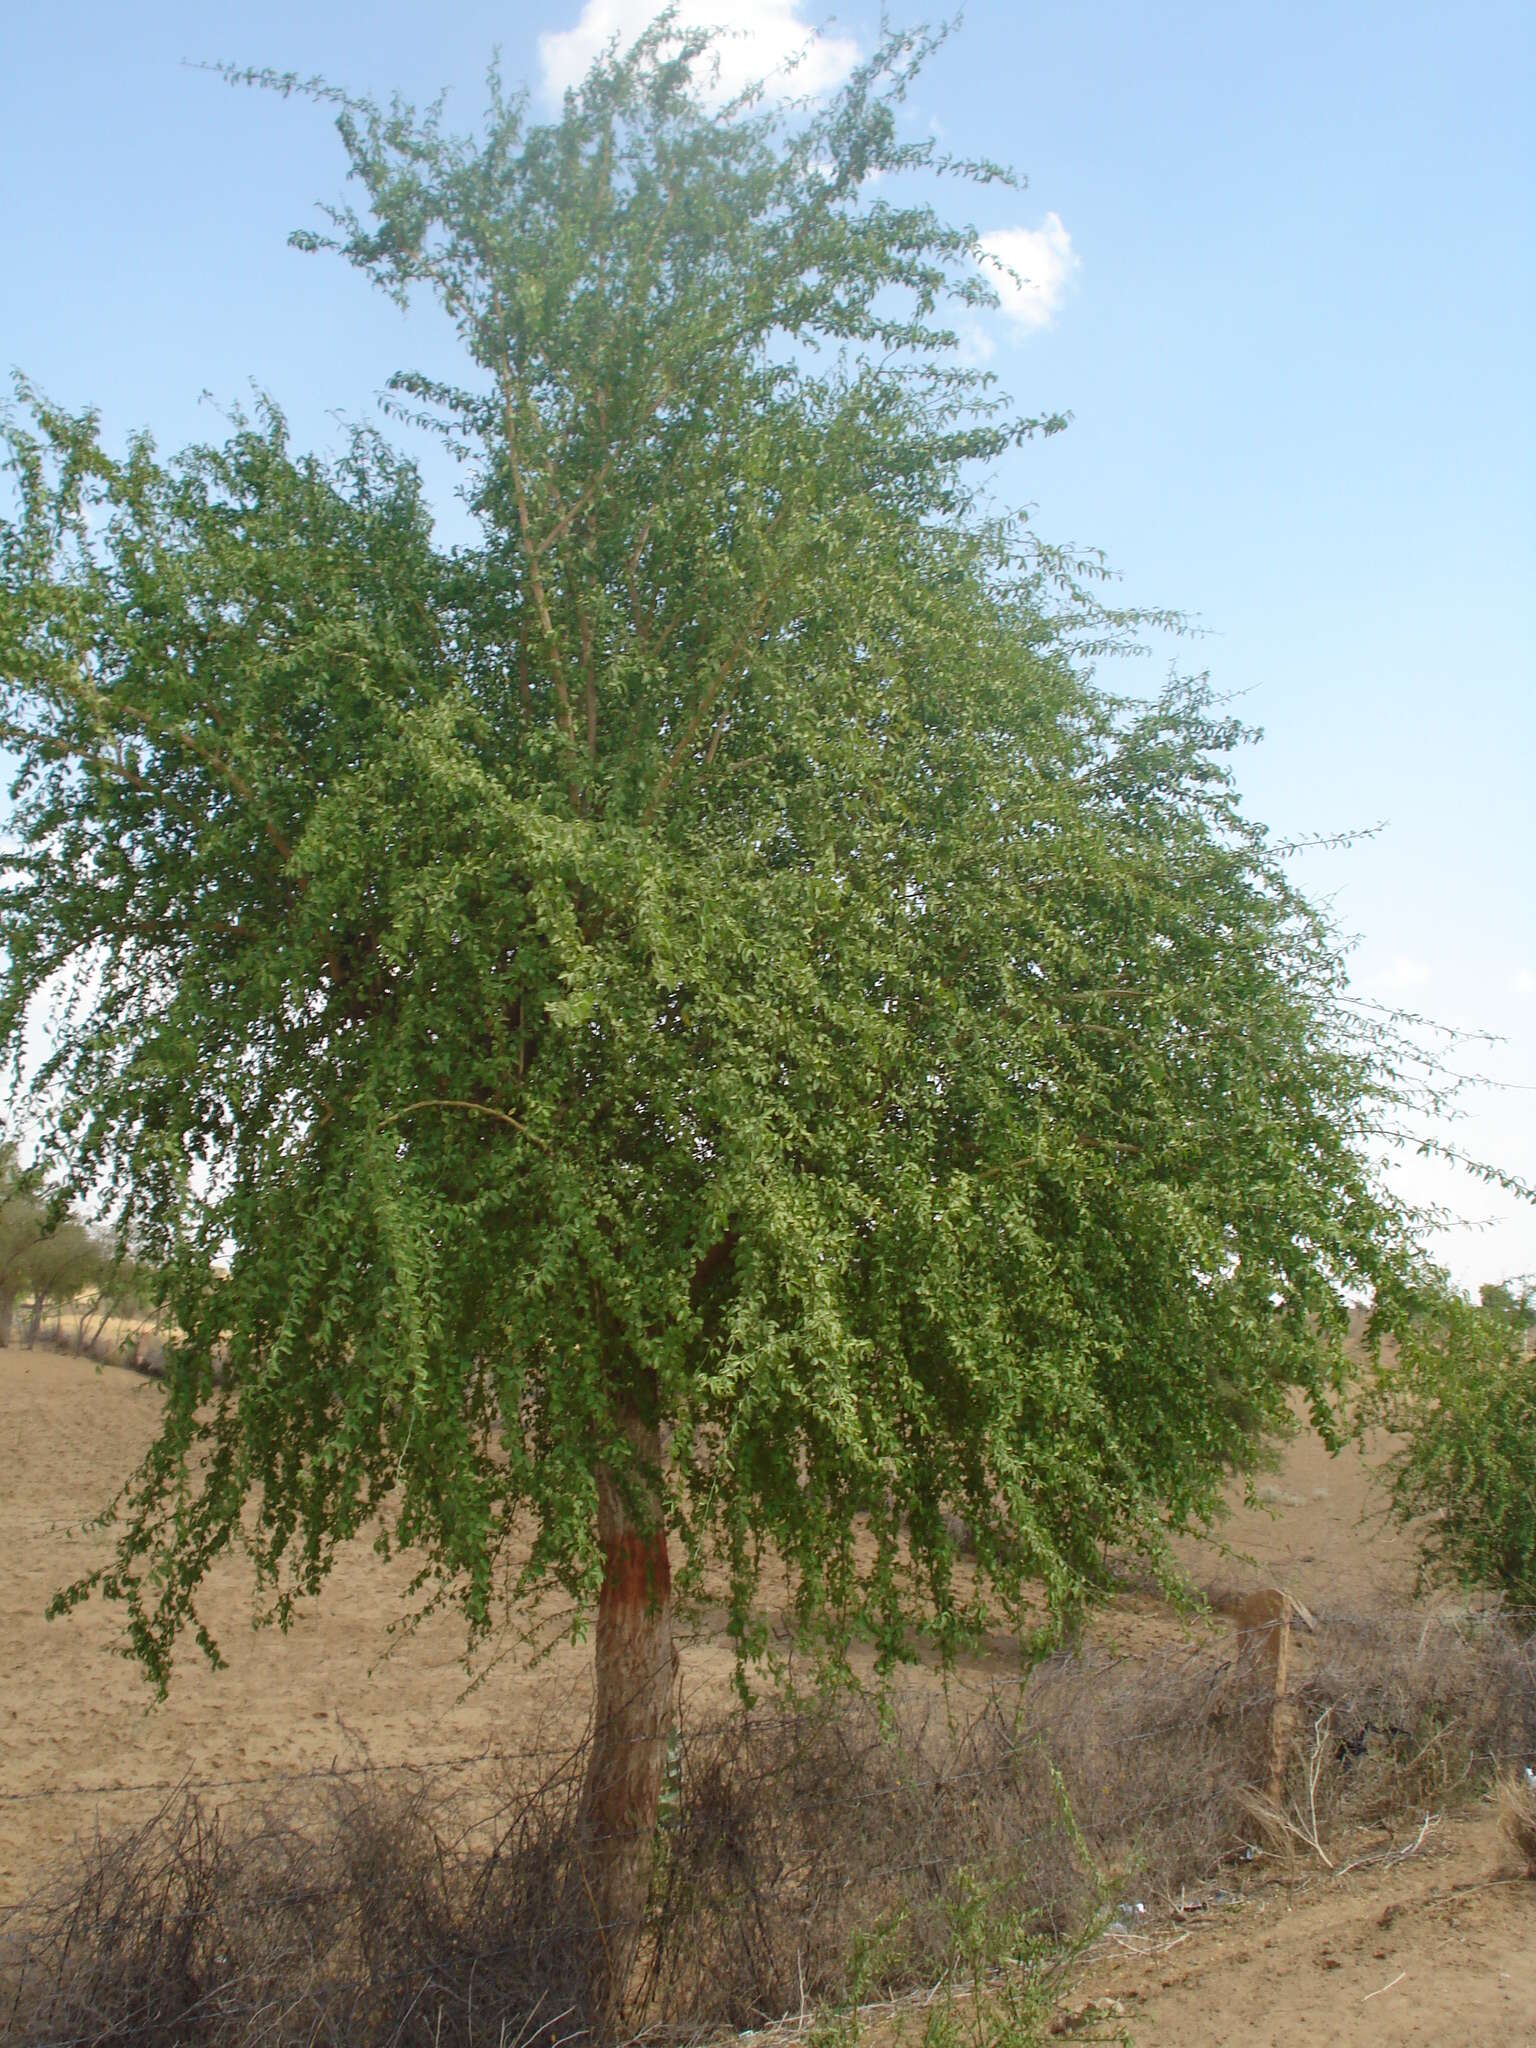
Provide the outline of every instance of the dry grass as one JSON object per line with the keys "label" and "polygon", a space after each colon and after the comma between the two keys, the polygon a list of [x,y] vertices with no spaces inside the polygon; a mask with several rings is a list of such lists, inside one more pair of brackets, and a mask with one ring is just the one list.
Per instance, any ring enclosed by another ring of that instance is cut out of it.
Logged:
{"label": "dry grass", "polygon": [[[1166,1901],[1252,1849],[1255,1766],[1265,1753],[1270,1698],[1233,1696],[1233,1673],[1195,1650],[1149,1663],[1089,1652],[1061,1657],[953,1714],[916,1695],[744,1715],[686,1732],[675,1755],[629,2019],[636,2030],[675,2040],[974,1976],[997,1957],[1026,1955],[1044,1983],[1052,1942],[1071,1941],[1107,1903]],[[0,1935],[0,2027],[7,2042],[162,2048],[537,2048],[578,2035],[584,2025],[564,1901],[579,1754],[548,1776],[509,1776],[492,1808],[467,1805],[462,1778],[362,1776],[328,1782],[318,1800],[295,1791],[259,1812],[218,1814],[189,1793],[136,1832],[104,1840]],[[1299,1688],[1289,1807],[1322,1843],[1331,1828],[1441,1804],[1536,1752],[1536,1645],[1498,1624],[1431,1623],[1421,1615],[1324,1625]]]}
{"label": "dry grass", "polygon": [[1500,1778],[1497,1794],[1502,1828],[1522,1859],[1527,1877],[1536,1879],[1536,1780],[1527,1767],[1518,1773],[1508,1773]]}
{"label": "dry grass", "polygon": [[98,1324],[89,1324],[89,1316],[73,1303],[66,1309],[55,1310],[51,1321],[44,1319],[28,1348],[89,1359],[100,1365],[118,1365],[154,1378],[162,1378],[165,1370],[165,1332],[153,1311],[134,1316],[115,1315]]}
{"label": "dry grass", "polygon": [[1301,1749],[1311,1744],[1320,1716],[1328,1714],[1328,1754],[1317,1792],[1321,1826],[1378,1822],[1447,1803],[1488,1783],[1502,1764],[1536,1755],[1536,1640],[1529,1617],[1427,1615],[1412,1608],[1365,1617],[1334,1617],[1320,1633],[1316,1658],[1296,1690]]}

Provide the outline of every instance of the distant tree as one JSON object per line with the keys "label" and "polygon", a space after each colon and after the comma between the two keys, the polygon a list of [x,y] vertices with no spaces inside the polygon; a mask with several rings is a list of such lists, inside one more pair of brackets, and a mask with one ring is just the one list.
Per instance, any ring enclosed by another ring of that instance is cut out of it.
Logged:
{"label": "distant tree", "polygon": [[[19,782],[3,887],[3,1034],[14,1047],[39,993],[71,969],[81,997],[37,1083],[65,1153],[104,1184],[161,1269],[173,1327],[162,1434],[127,1492],[116,1560],[76,1586],[124,1601],[130,1643],[162,1687],[181,1631],[216,1556],[247,1548],[280,1624],[364,1528],[418,1551],[476,1633],[553,1586],[596,1622],[596,1713],[577,1847],[593,2024],[614,2024],[643,1908],[674,1687],[673,1589],[720,1567],[742,1656],[763,1650],[759,1574],[775,1560],[802,1636],[834,1659],[859,1635],[889,1663],[924,1633],[949,1655],[999,1610],[1067,1618],[1104,1585],[1109,1545],[1162,1557],[1167,1530],[1203,1517],[1298,1387],[1325,1412],[1348,1291],[1394,1279],[1411,1258],[1370,1156],[1396,1085],[1352,1020],[1330,935],[1239,807],[1225,757],[1241,735],[1193,685],[1129,707],[1094,685],[1091,658],[1136,623],[1102,609],[1077,568],[985,505],[985,465],[1029,434],[959,353],[943,307],[986,300],[977,235],[903,195],[941,160],[899,134],[895,103],[926,45],[898,36],[819,114],[702,113],[689,85],[702,45],[658,36],[599,66],[549,127],[495,87],[481,139],[330,92],[362,210],[335,214],[333,246],[388,293],[434,293],[464,345],[463,382],[398,377],[394,403],[425,412],[462,457],[476,545],[440,551],[411,466],[363,432],[335,464],[294,453],[275,408],[167,464],[144,438],[114,459],[95,426],[30,396],[8,431],[17,509],[0,534],[0,673]],[[969,1530],[975,1573],[956,1576],[956,1516]]]}
{"label": "distant tree", "polygon": [[125,1248],[98,1237],[99,1263],[85,1287],[76,1294],[74,1348],[83,1355],[95,1353],[109,1323],[115,1318],[134,1317],[154,1308],[154,1278]]}
{"label": "distant tree", "polygon": [[[0,1141],[0,1348],[10,1347],[18,1302],[31,1301],[25,1340],[29,1346],[38,1342],[49,1308],[61,1309],[84,1295],[94,1295],[97,1309],[103,1296],[142,1283],[134,1261],[115,1252],[106,1235],[82,1223],[70,1210],[56,1175],[50,1177],[41,1163],[23,1165],[15,1141]],[[81,1311],[81,1340],[90,1311]]]}
{"label": "distant tree", "polygon": [[97,1285],[111,1258],[96,1235],[76,1219],[66,1216],[37,1240],[26,1259],[25,1272],[31,1299],[31,1310],[25,1341],[29,1347],[38,1343],[49,1308],[60,1311],[86,1289]]}
{"label": "distant tree", "polygon": [[47,1224],[39,1175],[21,1166],[14,1142],[0,1142],[0,1350],[11,1346],[16,1301],[25,1294],[28,1283],[28,1262]]}
{"label": "distant tree", "polygon": [[1500,1283],[1486,1283],[1479,1290],[1481,1308],[1489,1315],[1520,1331],[1536,1328],[1536,1280],[1508,1280]]}

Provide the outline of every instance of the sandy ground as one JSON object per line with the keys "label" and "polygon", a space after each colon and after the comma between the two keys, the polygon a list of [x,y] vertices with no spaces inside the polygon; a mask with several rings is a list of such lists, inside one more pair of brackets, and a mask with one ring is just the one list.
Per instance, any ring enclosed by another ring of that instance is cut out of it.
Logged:
{"label": "sandy ground", "polygon": [[[590,1696],[589,1649],[564,1644],[530,1667],[516,1650],[471,1691],[453,1616],[436,1616],[403,1642],[391,1635],[409,1571],[361,1548],[340,1562],[321,1601],[285,1636],[250,1630],[249,1586],[236,1559],[217,1574],[204,1605],[230,1665],[215,1673],[188,1647],[165,1705],[155,1706],[136,1668],[115,1653],[113,1612],[94,1602],[57,1623],[42,1619],[50,1593],[104,1555],[106,1538],[78,1525],[102,1506],[153,1434],[160,1391],[152,1381],[53,1353],[0,1352],[0,1726],[0,1906],[21,1896],[71,1843],[101,1828],[144,1818],[183,1778],[226,1787],[230,1798],[259,1797],[263,1780],[370,1759],[383,1765],[452,1761],[466,1773],[493,1768],[495,1755],[572,1741],[585,1723]],[[1117,1997],[1140,2048],[1215,2048],[1224,2043],[1536,2043],[1536,1886],[1496,1882],[1502,1857],[1491,1816],[1438,1824],[1412,1859],[1255,1892],[1246,1904],[1167,1926],[1155,1939],[1179,1944],[1149,1956],[1105,1955],[1095,1962],[1081,1996]],[[1183,1564],[1203,1588],[1285,1587],[1321,1617],[1406,1602],[1414,1588],[1408,1544],[1383,1525],[1358,1454],[1332,1459],[1307,1431],[1259,1487],[1260,1505],[1235,1507],[1218,1544],[1185,1546]],[[1182,1650],[1188,1634],[1155,1596],[1127,1593],[1102,1620],[1102,1635],[1144,1655]],[[731,1671],[727,1651],[703,1629],[685,1649],[685,1692],[698,1712],[725,1703]],[[974,1659],[967,1674],[983,1681],[1006,1670],[1004,1644],[995,1663]]]}
{"label": "sandy ground", "polygon": [[160,1393],[155,1381],[48,1352],[0,1352],[0,1540],[7,1563],[0,1598],[0,1904],[20,1896],[52,1856],[95,1828],[141,1817],[180,1779],[239,1781],[358,1760],[417,1763],[534,1746],[584,1719],[590,1651],[562,1646],[529,1671],[504,1664],[486,1685],[467,1696],[462,1627],[447,1615],[432,1618],[403,1643],[390,1634],[402,1611],[410,1570],[359,1547],[340,1561],[322,1599],[285,1634],[252,1631],[248,1567],[227,1559],[209,1586],[204,1610],[229,1664],[216,1673],[191,1644],[183,1644],[168,1701],[158,1707],[137,1668],[117,1653],[116,1612],[97,1600],[52,1623],[43,1618],[51,1594],[108,1554],[109,1538],[77,1525],[103,1505],[153,1436]]}
{"label": "sandy ground", "polygon": [[1492,1814],[1485,1806],[1465,1816],[1437,1821],[1412,1855],[1413,1832],[1383,1853],[1380,1835],[1356,1852],[1397,1857],[1332,1877],[1320,1872],[1250,1889],[1241,1901],[1206,1908],[1140,1939],[1111,1940],[1084,1973],[1061,2025],[1077,2016],[1127,2028],[1138,2048],[1338,2048],[1520,2048],[1536,2045],[1536,1885],[1520,1874]]}

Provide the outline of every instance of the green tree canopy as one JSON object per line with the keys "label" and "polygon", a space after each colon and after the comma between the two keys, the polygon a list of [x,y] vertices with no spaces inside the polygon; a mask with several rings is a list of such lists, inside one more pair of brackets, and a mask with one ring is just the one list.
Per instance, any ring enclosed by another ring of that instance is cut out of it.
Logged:
{"label": "green tree canopy", "polygon": [[31,1263],[49,1224],[48,1210],[41,1174],[21,1163],[18,1149],[13,1140],[0,1140],[0,1348],[8,1348],[12,1340],[15,1303],[31,1284]]}
{"label": "green tree canopy", "polygon": [[1395,1438],[1380,1473],[1394,1518],[1412,1533],[1425,1581],[1493,1593],[1528,1611],[1536,1610],[1536,1346],[1531,1342],[1533,1293],[1530,1283],[1518,1281],[1483,1285],[1477,1305],[1446,1285],[1426,1285],[1396,1306],[1390,1347],[1383,1348],[1361,1406],[1360,1426],[1384,1426]]}
{"label": "green tree canopy", "polygon": [[[434,421],[461,458],[478,540],[444,552],[410,464],[365,432],[334,463],[294,451],[274,405],[168,462],[26,392],[7,433],[17,499],[0,536],[0,655],[19,847],[3,883],[4,1029],[13,1047],[39,995],[74,977],[77,999],[38,1083],[68,1155],[101,1180],[164,1274],[176,1328],[162,1436],[127,1492],[118,1558],[101,1579],[160,1683],[209,1563],[239,1536],[284,1617],[361,1530],[414,1549],[475,1630],[548,1584],[612,1619],[625,1585],[662,1610],[670,1545],[686,1577],[723,1566],[737,1640],[754,1650],[759,1570],[780,1561],[805,1633],[838,1652],[856,1631],[897,1656],[918,1626],[952,1649],[990,1601],[1068,1614],[1103,1582],[1104,1553],[1202,1515],[1298,1386],[1322,1404],[1342,1301],[1406,1257],[1367,1150],[1394,1083],[1349,1019],[1331,937],[1238,803],[1227,757],[1241,735],[1196,685],[1122,705],[1093,682],[1093,654],[1135,626],[1097,603],[1085,573],[985,506],[986,465],[1048,421],[1018,422],[957,349],[952,313],[989,298],[977,236],[908,193],[922,173],[1001,177],[902,139],[898,99],[924,44],[898,36],[820,113],[702,112],[688,85],[701,47],[660,34],[599,67],[547,127],[495,84],[481,135],[330,92],[359,201],[321,241],[401,300],[433,294],[463,343],[462,383],[399,376],[395,402]],[[957,1579],[952,1517],[970,1525],[977,1571]]]}
{"label": "green tree canopy", "polygon": [[70,1211],[64,1186],[38,1161],[23,1165],[20,1147],[11,1139],[0,1139],[0,1349],[11,1345],[17,1300],[30,1297],[32,1306],[25,1339],[28,1345],[36,1343],[48,1308],[60,1308],[85,1289],[98,1285],[119,1260],[106,1237]]}
{"label": "green tree canopy", "polygon": [[1536,1326],[1536,1281],[1523,1276],[1516,1279],[1484,1284],[1479,1289],[1480,1307],[1490,1315],[1503,1321],[1519,1332]]}
{"label": "green tree canopy", "polygon": [[65,1217],[39,1237],[26,1261],[26,1276],[33,1303],[25,1341],[30,1345],[38,1341],[48,1309],[61,1309],[88,1288],[99,1284],[111,1266],[112,1253],[99,1234],[74,1217]]}

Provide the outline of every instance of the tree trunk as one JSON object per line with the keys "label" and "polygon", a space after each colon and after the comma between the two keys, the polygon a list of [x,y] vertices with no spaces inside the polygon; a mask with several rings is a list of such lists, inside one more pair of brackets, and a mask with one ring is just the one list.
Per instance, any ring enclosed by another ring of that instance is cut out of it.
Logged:
{"label": "tree trunk", "polygon": [[660,1442],[657,1428],[634,1417],[626,1427],[637,1456],[623,1491],[606,1468],[597,1473],[598,1531],[605,1566],[596,1626],[594,1723],[578,1817],[576,1889],[572,1915],[580,1944],[580,1965],[591,2030],[605,2039],[616,2035],[642,1929],[651,1878],[661,1788],[673,1711],[676,1669],[669,1560],[659,1487]]}
{"label": "tree trunk", "polygon": [[12,1343],[15,1297],[14,1292],[0,1288],[0,1349],[9,1349]]}

